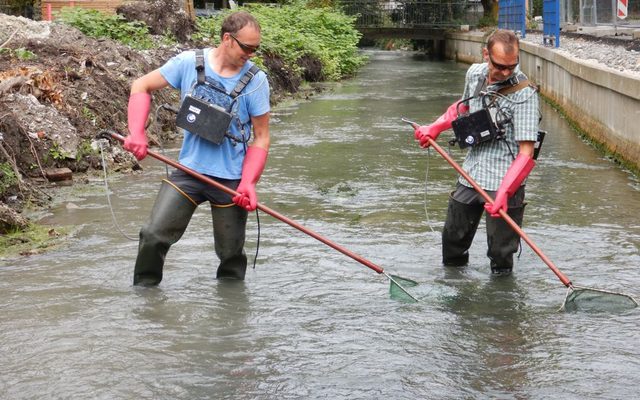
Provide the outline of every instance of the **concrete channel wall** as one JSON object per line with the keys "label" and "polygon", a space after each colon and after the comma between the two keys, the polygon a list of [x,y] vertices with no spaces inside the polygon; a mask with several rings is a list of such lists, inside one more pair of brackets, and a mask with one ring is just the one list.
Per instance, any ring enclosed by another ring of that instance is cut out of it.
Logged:
{"label": "concrete channel wall", "polygon": [[[640,80],[588,61],[566,57],[552,48],[526,42],[521,42],[520,64],[523,71],[540,89],[542,95],[559,106],[568,118],[595,142],[600,144],[616,158],[636,171],[640,170]],[[487,35],[479,32],[458,32],[447,34],[445,48],[445,57],[467,63],[482,62],[482,50]]]}

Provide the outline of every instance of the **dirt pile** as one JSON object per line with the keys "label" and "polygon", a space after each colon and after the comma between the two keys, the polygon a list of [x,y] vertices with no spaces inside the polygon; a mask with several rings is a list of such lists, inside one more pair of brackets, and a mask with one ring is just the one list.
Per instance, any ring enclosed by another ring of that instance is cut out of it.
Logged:
{"label": "dirt pile", "polygon": [[181,7],[179,0],[154,0],[152,1],[127,3],[117,8],[116,12],[130,21],[142,21],[148,26],[151,34],[160,35],[169,33],[181,42],[185,42],[189,40],[190,36],[195,30],[195,24]]}
{"label": "dirt pile", "polygon": [[[0,130],[0,186],[2,194],[1,201],[19,210],[21,200],[40,200],[39,191],[33,187],[47,183],[46,177],[52,169],[67,168],[76,173],[99,167],[99,155],[92,147],[93,139],[101,129],[110,129],[126,134],[126,111],[131,81],[142,74],[160,66],[166,59],[181,50],[177,46],[139,52],[110,40],[97,40],[86,36],[79,31],[61,23],[38,22],[28,19],[0,14]],[[154,93],[154,103],[159,104],[177,102],[177,94],[169,90]],[[122,155],[116,162],[128,169],[137,164],[133,157]],[[162,126],[171,131],[172,118],[159,114]],[[156,132],[162,129],[149,129]]]}

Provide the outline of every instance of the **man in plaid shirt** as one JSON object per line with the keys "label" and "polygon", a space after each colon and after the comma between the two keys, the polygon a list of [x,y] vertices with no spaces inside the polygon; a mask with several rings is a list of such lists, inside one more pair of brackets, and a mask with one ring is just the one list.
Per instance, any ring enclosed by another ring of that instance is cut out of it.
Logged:
{"label": "man in plaid shirt", "polygon": [[[450,197],[445,225],[442,234],[443,265],[448,266],[465,266],[469,258],[468,250],[471,245],[483,212],[487,212],[486,220],[488,249],[487,254],[490,260],[491,272],[496,275],[509,275],[513,267],[513,255],[519,248],[519,236],[499,215],[499,210],[505,210],[515,222],[521,225],[524,213],[525,179],[535,165],[533,157],[539,122],[539,100],[535,89],[528,85],[516,85],[527,78],[519,69],[519,40],[512,31],[498,30],[489,36],[483,52],[484,63],[472,65],[467,72],[463,100],[456,102],[433,124],[417,128],[415,135],[424,149],[429,146],[429,139],[435,140],[442,131],[449,129],[459,113],[475,112],[491,103],[505,121],[504,134],[498,139],[488,140],[471,147],[463,163],[463,168],[494,200],[493,205],[485,204],[484,200],[463,177],[459,177],[456,189]],[[501,89],[516,86],[517,90],[505,95],[496,93]]]}

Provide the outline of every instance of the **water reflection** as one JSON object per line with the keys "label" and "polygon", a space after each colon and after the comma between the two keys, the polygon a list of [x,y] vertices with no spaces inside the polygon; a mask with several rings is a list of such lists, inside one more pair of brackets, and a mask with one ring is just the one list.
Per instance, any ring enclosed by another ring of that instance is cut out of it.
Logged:
{"label": "water reflection", "polygon": [[[527,356],[530,345],[531,335],[529,331],[535,312],[527,303],[527,290],[520,285],[514,277],[486,279],[470,281],[468,276],[452,268],[446,268],[443,283],[456,289],[455,295],[448,297],[441,305],[444,311],[452,313],[456,316],[456,326],[452,331],[452,335],[457,338],[451,345],[460,347],[465,356],[465,367],[458,380],[459,384],[465,384],[478,393],[483,393],[492,398],[511,395],[522,392],[529,383]],[[464,334],[471,331],[475,334],[470,337]]]}
{"label": "water reflection", "polygon": [[[150,391],[154,398],[164,397],[166,393],[179,389],[176,395],[192,398],[205,398],[212,392],[224,393],[231,398],[242,395],[248,389],[233,383],[238,379],[257,379],[261,372],[255,368],[255,356],[251,350],[254,345],[248,322],[251,311],[246,285],[242,282],[216,281],[209,280],[189,287],[178,296],[174,293],[167,293],[161,288],[133,288],[138,300],[132,310],[130,325],[137,326],[145,332],[144,338],[131,346],[135,358],[146,359],[149,364],[136,378],[139,382],[157,382]],[[163,337],[171,340],[156,340]]]}

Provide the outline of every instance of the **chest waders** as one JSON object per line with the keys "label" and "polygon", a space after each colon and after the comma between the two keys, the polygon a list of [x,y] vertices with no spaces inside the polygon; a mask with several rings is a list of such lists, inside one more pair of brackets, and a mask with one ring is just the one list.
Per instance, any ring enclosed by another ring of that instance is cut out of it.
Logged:
{"label": "chest waders", "polygon": [[[195,210],[199,203],[173,183],[163,180],[160,190],[153,206],[149,222],[140,231],[139,249],[134,270],[133,285],[152,286],[159,284],[162,280],[164,261],[170,247],[180,239],[185,231]],[[217,279],[244,279],[247,265],[247,259],[244,249],[247,211],[233,204],[227,205],[216,205],[211,203],[215,252],[220,261],[216,275]]]}
{"label": "chest waders", "polygon": [[222,206],[211,204],[211,210],[213,225],[214,242],[215,252],[220,261],[216,275],[216,279],[232,279],[243,280],[245,276],[247,264],[247,257],[244,249],[246,226],[248,211],[233,204]]}
{"label": "chest waders", "polygon": [[159,284],[162,279],[164,261],[169,248],[181,238],[198,204],[188,196],[168,181],[163,180],[161,187],[154,204],[148,224],[142,227],[139,236],[139,247],[134,272],[133,285],[152,286]]}
{"label": "chest waders", "polygon": [[[484,212],[484,199],[471,188],[459,185],[449,198],[446,221],[442,233],[442,252],[444,265],[456,267],[467,265],[469,257],[468,250],[472,243],[480,220]],[[496,275],[508,275],[513,267],[513,254],[518,251],[520,241],[518,234],[511,229],[503,219],[491,217],[486,213],[487,256],[490,260],[491,272]],[[524,201],[524,186],[520,188],[509,201],[507,213],[518,225],[522,226],[525,205]]]}

